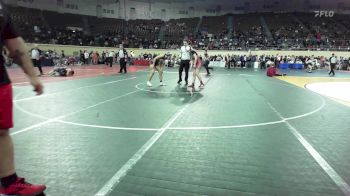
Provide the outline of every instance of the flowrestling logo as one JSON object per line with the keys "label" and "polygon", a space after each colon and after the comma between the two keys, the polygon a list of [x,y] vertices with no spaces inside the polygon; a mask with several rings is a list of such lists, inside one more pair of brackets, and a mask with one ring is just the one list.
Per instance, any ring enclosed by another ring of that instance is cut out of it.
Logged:
{"label": "flowrestling logo", "polygon": [[314,11],[315,15],[315,18],[319,18],[323,17],[330,18],[334,16],[334,11],[331,11],[322,10],[318,11]]}

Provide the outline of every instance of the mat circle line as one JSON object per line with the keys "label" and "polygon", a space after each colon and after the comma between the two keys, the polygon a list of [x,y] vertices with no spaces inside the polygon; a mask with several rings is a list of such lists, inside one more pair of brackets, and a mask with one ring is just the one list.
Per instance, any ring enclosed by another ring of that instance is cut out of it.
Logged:
{"label": "mat circle line", "polygon": [[[285,118],[284,120],[280,120],[260,123],[243,124],[239,125],[230,125],[218,126],[196,127],[169,127],[169,130],[203,130],[224,129],[244,128],[247,127],[254,127],[270,125],[282,123],[286,121],[291,120],[297,119],[311,115],[321,110],[325,107],[326,103],[324,98],[318,94],[314,93],[322,100],[322,104],[316,109],[311,111],[303,114],[291,117]],[[159,128],[154,128],[122,127],[112,126],[96,125],[92,124],[80,123],[73,122],[61,120],[55,120],[55,122],[64,123],[62,124],[67,124],[84,127],[99,128],[104,129],[121,130],[142,131],[157,131],[161,129]],[[14,106],[24,113],[39,118],[48,120],[49,118],[30,112],[20,107],[16,102]],[[292,87],[294,86],[284,85],[287,86]]]}

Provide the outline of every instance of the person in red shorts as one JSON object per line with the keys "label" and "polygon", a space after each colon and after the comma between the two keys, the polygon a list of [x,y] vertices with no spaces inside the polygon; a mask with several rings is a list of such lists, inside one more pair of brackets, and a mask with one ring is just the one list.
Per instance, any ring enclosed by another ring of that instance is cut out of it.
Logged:
{"label": "person in red shorts", "polygon": [[273,65],[275,64],[271,64],[267,70],[267,76],[271,77],[276,76],[284,76],[287,74],[282,74],[282,75],[277,73],[277,70],[275,66]]}
{"label": "person in red shorts", "polygon": [[191,51],[191,55],[192,54],[194,58],[193,65],[193,80],[192,84],[187,87],[189,87],[194,89],[195,88],[195,84],[196,78],[198,78],[200,82],[200,84],[199,88],[204,88],[204,84],[200,75],[200,69],[203,63],[202,57],[198,55],[198,53],[194,51]]}
{"label": "person in red shorts", "polygon": [[[3,55],[0,55],[0,195],[16,195],[20,196],[29,195],[35,195],[42,194],[46,187],[43,185],[34,185],[26,182],[24,178],[21,178],[16,175],[14,160],[14,149],[11,137],[8,130],[13,127],[13,123],[12,114],[13,110],[12,105],[12,88],[11,83],[4,65],[4,59]],[[34,88],[34,90],[39,95],[43,93],[43,87],[41,83],[38,79],[35,72],[31,61],[29,57],[23,40],[15,31],[11,22],[11,19],[5,15],[5,19],[3,21],[0,37],[1,50],[5,46],[9,52],[9,56],[13,59],[16,64],[20,65],[24,72],[28,76],[30,83]]]}

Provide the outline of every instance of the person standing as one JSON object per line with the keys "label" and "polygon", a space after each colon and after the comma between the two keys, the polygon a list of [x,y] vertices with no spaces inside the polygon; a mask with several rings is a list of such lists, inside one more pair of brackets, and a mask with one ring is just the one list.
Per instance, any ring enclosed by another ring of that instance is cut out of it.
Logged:
{"label": "person standing", "polygon": [[65,58],[66,57],[64,51],[65,50],[61,50],[61,58]]}
{"label": "person standing", "polygon": [[213,68],[211,67],[209,67],[210,61],[209,56],[207,52],[207,50],[205,50],[203,61],[203,66],[205,67],[207,74],[208,77],[210,75],[210,71],[208,70],[212,69],[213,71]]}
{"label": "person standing", "polygon": [[122,73],[124,70],[124,73],[127,73],[127,69],[126,67],[128,55],[126,50],[124,48],[123,44],[121,44],[119,45],[119,49],[118,56],[120,65],[120,69],[119,73]]}
{"label": "person standing", "polygon": [[43,73],[40,61],[40,53],[37,45],[35,45],[35,46],[31,51],[31,56],[32,64],[36,67],[38,67],[40,74],[41,75],[43,75]]}
{"label": "person standing", "polygon": [[80,51],[80,62],[81,64],[85,64],[84,52],[81,50]]}
{"label": "person standing", "polygon": [[104,64],[106,63],[106,55],[105,51],[102,51],[101,56],[101,63]]}
{"label": "person standing", "polygon": [[187,40],[185,40],[183,41],[183,45],[181,48],[180,55],[181,63],[180,61],[179,74],[179,78],[177,83],[180,84],[181,84],[182,80],[182,73],[185,68],[185,77],[186,87],[188,84],[188,73],[190,65],[191,55],[191,51],[192,49],[190,45],[189,45]]}
{"label": "person standing", "polygon": [[106,50],[105,55],[105,59],[104,64],[107,65],[108,65],[109,61],[109,54],[108,50]]}
{"label": "person standing", "polygon": [[[25,181],[25,179],[17,176],[14,161],[14,149],[12,139],[8,129],[13,128],[13,103],[12,86],[4,65],[4,58],[1,54],[0,59],[0,195],[12,195],[25,196],[41,194],[46,189],[46,185],[34,185]],[[36,75],[24,42],[22,38],[18,36],[14,29],[10,18],[5,15],[5,16],[1,25],[0,44],[2,49],[4,45],[9,51],[9,56],[13,59],[15,63],[19,65],[28,77],[31,85],[34,87],[34,91],[39,95],[43,93],[43,86]]]}
{"label": "person standing", "polygon": [[240,57],[241,66],[240,67],[246,66],[245,65],[244,56],[242,54]]}
{"label": "person standing", "polygon": [[152,61],[150,65],[150,73],[148,78],[147,85],[148,87],[152,87],[152,85],[151,81],[154,75],[155,71],[157,71],[159,75],[160,85],[161,86],[165,86],[165,84],[163,82],[163,73],[165,62],[165,55],[157,55]]}
{"label": "person standing", "polygon": [[194,89],[195,88],[195,84],[196,78],[198,78],[200,82],[199,88],[203,88],[204,86],[204,84],[200,75],[200,69],[202,65],[203,61],[202,62],[202,57],[201,57],[196,53],[198,52],[192,51],[193,57],[194,55],[193,72],[193,80],[192,84],[187,87],[189,87]]}
{"label": "person standing", "polygon": [[85,49],[84,54],[84,64],[89,64],[89,54]]}
{"label": "person standing", "polygon": [[266,59],[265,55],[264,55],[260,57],[260,69],[266,69]]}
{"label": "person standing", "polygon": [[92,55],[92,64],[94,65],[98,64],[98,57],[97,53],[98,55],[97,51],[95,52],[93,52]]}
{"label": "person standing", "polygon": [[337,58],[333,52],[331,59],[330,57],[330,70],[328,74],[331,76],[331,72],[333,75],[332,76],[336,75],[335,74],[334,70],[337,63]]}
{"label": "person standing", "polygon": [[113,66],[114,58],[115,54],[113,50],[111,50],[108,55],[108,62],[110,65],[111,68]]}

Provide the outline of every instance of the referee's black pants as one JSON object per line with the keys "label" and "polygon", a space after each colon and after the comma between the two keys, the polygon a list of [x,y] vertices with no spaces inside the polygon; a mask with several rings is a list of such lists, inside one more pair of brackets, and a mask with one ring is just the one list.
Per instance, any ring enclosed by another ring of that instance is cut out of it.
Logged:
{"label": "referee's black pants", "polygon": [[43,73],[40,60],[34,59],[32,59],[32,62],[35,67],[38,67],[40,74],[43,75]]}
{"label": "referee's black pants", "polygon": [[181,61],[179,69],[179,78],[178,82],[179,84],[182,80],[182,73],[185,68],[185,81],[187,85],[188,83],[188,75],[190,64],[190,60],[181,60]]}
{"label": "referee's black pants", "polygon": [[110,66],[111,68],[113,65],[113,57],[108,57],[107,60],[108,58],[108,63]]}
{"label": "referee's black pants", "polygon": [[329,75],[332,73],[334,77],[335,73],[334,71],[336,64],[332,63],[330,65],[330,69],[331,69],[329,73]]}
{"label": "referee's black pants", "polygon": [[209,63],[211,63],[207,60],[206,60],[203,65],[205,68],[208,75],[210,75],[210,73],[209,69],[213,69],[209,67]]}
{"label": "referee's black pants", "polygon": [[122,73],[124,69],[124,73],[127,73],[126,63],[127,65],[127,63],[125,58],[120,58],[120,69],[119,73]]}

